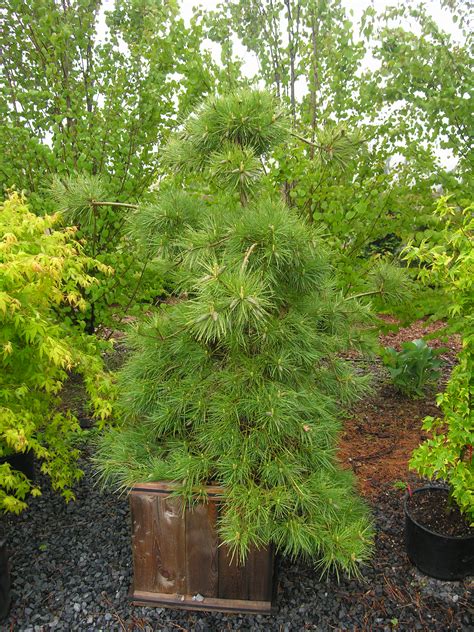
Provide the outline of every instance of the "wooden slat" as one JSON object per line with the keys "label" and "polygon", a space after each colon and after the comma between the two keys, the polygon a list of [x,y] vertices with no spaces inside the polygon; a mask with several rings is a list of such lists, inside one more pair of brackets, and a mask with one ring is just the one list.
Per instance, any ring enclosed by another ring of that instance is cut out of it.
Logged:
{"label": "wooden slat", "polygon": [[160,500],[159,507],[160,519],[157,526],[160,534],[160,555],[161,563],[160,574],[163,578],[163,583],[167,585],[167,590],[163,590],[159,592],[166,592],[182,594],[186,593],[186,544],[185,523],[183,509],[183,499],[176,497],[171,498],[164,498]]}
{"label": "wooden slat", "polygon": [[219,545],[219,584],[218,597],[224,599],[233,599],[244,600],[248,599],[248,585],[245,566],[238,565],[236,558],[231,561],[232,556],[227,545]]}
{"label": "wooden slat", "polygon": [[134,605],[145,606],[151,606],[207,611],[230,612],[242,612],[266,614],[270,614],[276,612],[271,602],[264,601],[211,598],[206,598],[201,602],[194,600],[192,595],[176,595],[160,594],[151,592],[132,590],[130,598]]}
{"label": "wooden slat", "polygon": [[218,539],[216,531],[217,507],[215,502],[210,502],[206,504],[200,503],[195,505],[186,511],[186,581],[187,593],[192,595],[199,594],[205,597],[218,597]]}
{"label": "wooden slat", "polygon": [[132,547],[134,574],[134,582],[137,589],[149,589],[156,585],[155,576],[155,567],[156,543],[153,537],[153,513],[150,506],[157,501],[155,495],[140,494],[130,494],[130,504],[132,520]]}
{"label": "wooden slat", "polygon": [[252,549],[249,553],[247,562],[248,590],[248,594],[252,599],[260,601],[271,601],[273,596],[273,561],[274,557],[272,549],[266,548],[264,549]]}
{"label": "wooden slat", "polygon": [[131,491],[130,500],[132,511],[132,541],[134,560],[134,581],[137,589],[150,590],[162,593],[185,593],[185,576],[186,572],[185,555],[185,523],[182,513],[182,499],[163,497],[159,495],[141,492]]}
{"label": "wooden slat", "polygon": [[[273,552],[265,549],[250,551],[246,564],[242,567],[232,560],[228,547],[220,545],[217,530],[217,520],[222,492],[222,488],[211,488],[207,503],[199,503],[183,512],[183,498],[170,495],[175,488],[174,484],[158,482],[140,484],[133,488],[130,494],[133,535],[132,541],[134,568],[134,584],[132,596],[135,603],[202,610],[217,610],[225,612],[271,612],[273,597]],[[191,597],[201,595],[197,600]]]}

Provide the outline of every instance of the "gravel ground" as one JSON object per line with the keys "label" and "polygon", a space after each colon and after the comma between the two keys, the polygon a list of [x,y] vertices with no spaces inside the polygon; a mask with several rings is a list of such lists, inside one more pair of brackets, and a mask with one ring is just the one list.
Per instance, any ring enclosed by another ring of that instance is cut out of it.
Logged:
{"label": "gravel ground", "polygon": [[86,475],[77,488],[77,501],[68,505],[45,487],[43,496],[32,501],[29,509],[20,516],[6,518],[6,528],[10,546],[14,589],[12,609],[8,620],[0,626],[2,631],[28,632],[67,631],[182,631],[259,630],[283,632],[297,630],[355,630],[359,631],[424,630],[430,631],[473,630],[474,610],[468,591],[474,587],[472,582],[443,582],[421,576],[409,564],[403,551],[403,523],[400,493],[387,487],[373,503],[378,527],[377,549],[372,564],[364,568],[362,581],[342,579],[339,585],[334,577],[321,581],[309,565],[282,561],[279,572],[278,609],[276,616],[242,616],[134,607],[127,602],[127,592],[131,581],[129,517],[127,499],[101,493],[92,485],[89,466],[85,463]]}

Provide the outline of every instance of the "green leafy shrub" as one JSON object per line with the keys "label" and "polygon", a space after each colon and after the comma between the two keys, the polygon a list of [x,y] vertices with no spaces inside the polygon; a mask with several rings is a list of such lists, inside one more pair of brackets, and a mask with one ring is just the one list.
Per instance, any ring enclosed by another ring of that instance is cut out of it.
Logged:
{"label": "green leafy shrub", "polygon": [[[120,375],[120,411],[125,425],[107,433],[101,442],[96,459],[104,482],[124,489],[140,481],[174,480],[177,492],[190,502],[197,497],[205,497],[205,484],[221,484],[225,491],[219,527],[221,537],[242,560],[251,546],[273,543],[284,554],[315,559],[323,571],[332,568],[354,572],[371,551],[372,528],[366,505],[354,493],[353,474],[340,468],[335,457],[342,406],[367,393],[368,377],[355,375],[351,366],[338,355],[346,348],[364,348],[365,330],[372,322],[368,307],[353,297],[344,297],[337,287],[330,254],[316,229],[283,203],[278,190],[270,191],[262,162],[271,157],[271,149],[285,138],[286,118],[267,93],[243,91],[204,104],[173,141],[167,159],[181,170],[185,190],[161,193],[156,203],[138,211],[134,228],[146,244],[180,273],[180,296],[170,304],[162,305],[154,317],[136,327],[129,337],[133,353]],[[216,152],[228,142],[234,143],[233,157],[239,153],[249,158],[237,167],[230,160],[228,178],[220,171],[215,181]]]}
{"label": "green leafy shrub", "polygon": [[439,351],[432,348],[423,340],[419,339],[414,341],[404,342],[400,351],[390,347],[383,349],[382,354],[382,359],[390,374],[395,387],[408,397],[422,397],[428,385],[436,383],[440,375],[440,369],[442,362],[438,359]]}
{"label": "green leafy shrub", "polygon": [[3,73],[5,78],[0,95],[0,143],[3,149],[0,159],[0,187],[15,187],[27,191],[33,212],[44,209],[47,202],[41,194],[46,179],[54,172],[65,178],[76,172],[102,176],[114,201],[139,199],[154,181],[160,153],[157,148],[178,119],[218,81],[219,69],[208,52],[200,47],[204,38],[202,20],[194,19],[188,27],[181,18],[179,4],[162,0],[147,2],[124,1],[109,3],[103,1],[76,0],[67,3],[60,0],[23,0],[2,6],[2,28],[10,36],[2,42]]}
{"label": "green leafy shrub", "polygon": [[[383,161],[375,158],[367,148],[367,142],[356,127],[354,132],[347,126],[325,124],[323,133],[316,135],[316,151],[306,143],[295,147],[290,151],[283,147],[271,169],[272,177],[284,189],[287,203],[321,228],[334,254],[334,264],[338,270],[341,287],[357,292],[370,290],[370,273],[381,261],[387,271],[389,263],[398,276],[400,283],[407,274],[406,267],[401,267],[398,255],[401,247],[423,227],[431,225],[431,192],[428,184],[418,185],[414,192],[409,170],[386,173]],[[407,307],[410,302],[410,294],[405,294],[403,301],[396,301]]]}
{"label": "green leafy shrub", "polygon": [[[14,192],[0,208],[0,298],[0,456],[31,451],[42,461],[41,471],[49,476],[53,486],[68,500],[74,497],[70,487],[82,475],[76,464],[78,452],[73,446],[73,439],[81,430],[73,414],[58,409],[60,391],[71,370],[82,374],[93,411],[97,418],[104,420],[110,415],[111,407],[108,397],[111,387],[110,381],[104,372],[96,339],[61,321],[56,310],[65,303],[75,310],[85,310],[86,304],[81,292],[96,281],[87,273],[94,265],[107,272],[101,264],[86,257],[74,239],[75,229],[55,230],[56,216],[37,217],[29,211],[25,200]],[[38,495],[41,491],[22,474],[5,463],[0,466],[0,508],[6,511],[19,512],[25,508],[28,494]]]}
{"label": "green leafy shrub", "polygon": [[438,395],[437,402],[443,414],[440,418],[426,417],[422,428],[432,435],[414,451],[409,465],[422,476],[445,481],[450,485],[451,497],[474,524],[474,472],[473,457],[474,435],[474,226],[473,204],[463,210],[456,207],[449,207],[448,198],[440,198],[437,207],[437,213],[447,220],[443,232],[443,241],[434,245],[425,240],[419,247],[410,246],[406,253],[407,260],[421,262],[425,265],[419,273],[423,281],[441,286],[450,295],[449,330],[461,334],[463,342],[458,364],[453,371],[445,392]]}

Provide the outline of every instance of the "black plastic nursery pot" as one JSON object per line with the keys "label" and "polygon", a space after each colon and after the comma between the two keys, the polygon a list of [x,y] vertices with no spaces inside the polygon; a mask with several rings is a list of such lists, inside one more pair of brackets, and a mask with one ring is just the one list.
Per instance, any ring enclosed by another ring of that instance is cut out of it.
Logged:
{"label": "black plastic nursery pot", "polygon": [[11,585],[8,553],[6,543],[6,541],[0,537],[0,621],[6,618],[10,608],[11,598]]}
{"label": "black plastic nursery pot", "polygon": [[0,458],[0,465],[8,463],[12,469],[22,472],[30,481],[34,481],[35,479],[34,456],[32,451],[28,451],[21,453],[16,453],[1,457]]}
{"label": "black plastic nursery pot", "polygon": [[[437,533],[420,524],[410,515],[409,508],[410,495],[405,498],[404,508],[405,512],[405,539],[407,555],[411,561],[421,572],[438,579],[452,581],[461,580],[470,575],[474,575],[474,535],[460,536],[450,536]],[[447,489],[427,486],[414,491],[412,495],[421,494],[428,491],[447,495]]]}

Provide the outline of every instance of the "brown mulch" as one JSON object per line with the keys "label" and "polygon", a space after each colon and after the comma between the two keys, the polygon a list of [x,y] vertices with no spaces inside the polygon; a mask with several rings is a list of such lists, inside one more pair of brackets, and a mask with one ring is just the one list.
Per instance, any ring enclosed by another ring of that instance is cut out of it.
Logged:
{"label": "brown mulch", "polygon": [[[346,466],[351,468],[356,473],[360,492],[369,499],[377,497],[384,487],[397,481],[404,481],[411,477],[408,468],[408,463],[412,452],[426,436],[421,428],[424,417],[428,415],[435,416],[440,414],[435,402],[435,390],[422,399],[408,399],[394,389],[382,366],[374,366],[376,387],[373,395],[357,403],[353,408],[350,416],[345,422],[339,448],[339,459]],[[439,388],[443,387],[455,362],[461,343],[459,336],[432,338],[445,325],[440,321],[431,323],[423,320],[379,336],[380,345],[399,348],[403,342],[421,338],[429,339],[430,346],[444,349],[440,357],[444,360],[445,366]],[[395,319],[383,315],[385,322],[396,325]]]}
{"label": "brown mulch", "polygon": [[339,457],[342,462],[352,468],[357,477],[361,493],[365,496],[377,496],[385,484],[406,479],[408,471],[408,462],[412,452],[426,436],[421,429],[423,418],[428,415],[436,416],[439,412],[432,398],[420,400],[408,400],[387,386],[381,388],[375,396],[359,403],[350,418],[346,420],[340,444]]}
{"label": "brown mulch", "polygon": [[[446,327],[446,323],[440,320],[431,322],[425,319],[417,321],[406,327],[399,327],[395,318],[388,315],[379,315],[379,318],[389,325],[396,327],[396,330],[380,335],[379,340],[380,344],[385,347],[392,347],[399,351],[403,342],[411,341],[424,338],[431,347],[437,349],[446,349],[445,356],[450,358],[450,355],[458,353],[461,349],[461,337],[458,335],[447,336],[443,331]],[[443,358],[443,353],[440,357]]]}

